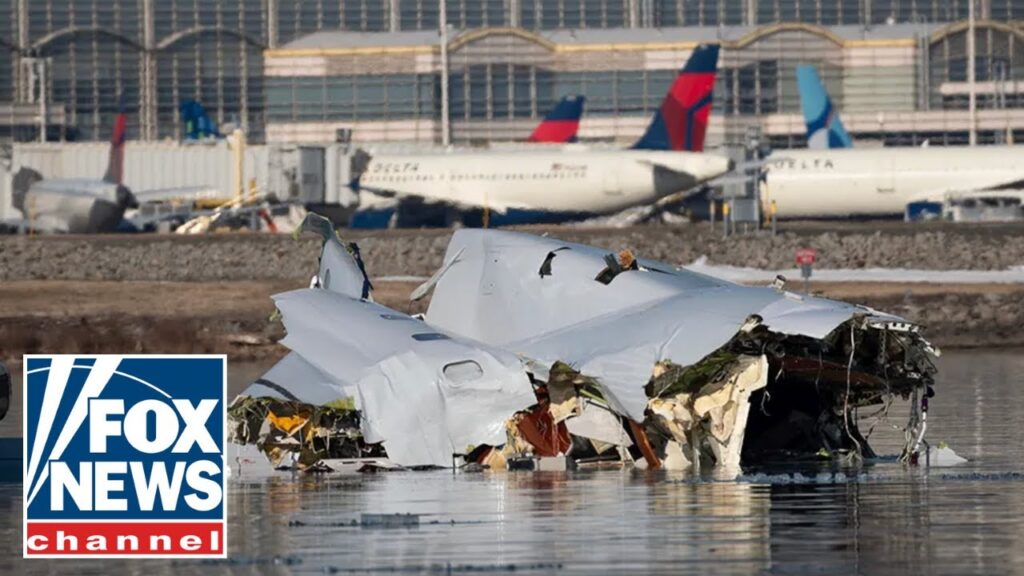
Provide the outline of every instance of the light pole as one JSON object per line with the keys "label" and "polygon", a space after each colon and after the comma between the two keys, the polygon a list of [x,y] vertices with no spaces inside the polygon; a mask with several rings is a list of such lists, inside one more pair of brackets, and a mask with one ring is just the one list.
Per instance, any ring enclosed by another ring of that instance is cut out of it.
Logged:
{"label": "light pole", "polygon": [[969,102],[969,145],[973,147],[977,145],[977,113],[976,90],[976,57],[975,34],[975,0],[969,0],[969,11],[967,44],[968,62],[967,70],[968,80]]}
{"label": "light pole", "polygon": [[450,126],[449,93],[449,73],[448,50],[448,28],[447,19],[446,0],[439,0],[440,46],[441,74],[441,115],[442,143],[445,147],[449,146],[451,141]]}

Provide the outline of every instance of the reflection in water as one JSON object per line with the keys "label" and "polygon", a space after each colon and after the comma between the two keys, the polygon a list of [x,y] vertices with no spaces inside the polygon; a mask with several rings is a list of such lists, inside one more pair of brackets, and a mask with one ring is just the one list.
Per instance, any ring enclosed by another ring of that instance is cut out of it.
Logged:
{"label": "reflection in water", "polygon": [[[942,357],[938,396],[931,406],[929,436],[933,442],[945,441],[973,462],[961,467],[945,469],[906,469],[891,459],[846,472],[850,479],[836,481],[832,469],[813,482],[818,469],[801,470],[810,480],[793,483],[792,470],[766,470],[737,482],[698,481],[684,475],[637,471],[478,474],[438,472],[321,477],[288,475],[232,481],[228,497],[232,563],[211,571],[279,574],[407,570],[445,572],[516,568],[516,573],[648,573],[753,574],[1024,573],[1024,446],[1018,429],[1024,420],[1024,354],[961,352]],[[75,563],[20,560],[21,486],[0,486],[0,572],[54,573],[210,574],[210,564],[165,562]],[[410,529],[369,529],[357,524],[361,513],[420,513],[421,526]],[[871,441],[880,454],[895,454],[902,444],[902,433],[884,422],[877,427]],[[891,407],[892,425],[904,422],[907,406],[904,402]]]}

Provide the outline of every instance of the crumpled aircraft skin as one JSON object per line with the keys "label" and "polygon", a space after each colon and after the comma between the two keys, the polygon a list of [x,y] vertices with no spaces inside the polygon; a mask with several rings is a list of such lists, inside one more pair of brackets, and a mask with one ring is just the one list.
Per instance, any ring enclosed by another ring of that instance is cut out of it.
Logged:
{"label": "crumpled aircraft skin", "polygon": [[[310,287],[273,296],[288,335],[281,343],[293,351],[242,395],[340,409],[339,421],[359,422],[362,450],[379,458],[381,444],[391,462],[403,466],[452,466],[456,455],[490,467],[521,466],[523,459],[579,455],[581,460],[644,461],[650,467],[699,469],[703,464],[736,470],[746,450],[871,453],[850,412],[896,394],[921,400],[908,425],[906,455],[916,453],[924,432],[922,413],[932,392],[934,367],[928,358],[936,352],[906,320],[861,306],[791,293],[780,287],[744,286],[618,252],[517,232],[465,229],[454,232],[441,268],[411,295],[415,300],[434,292],[423,321],[372,302],[370,283],[355,245],[341,243],[328,221],[312,214],[302,226],[324,237],[319,269]],[[358,418],[345,418],[343,406],[358,411]]]}
{"label": "crumpled aircraft skin", "polygon": [[[742,286],[654,261],[638,260],[638,269],[622,271],[608,285],[594,280],[607,266],[607,250],[516,232],[462,229],[455,232],[447,250],[444,273],[437,281],[425,320],[440,329],[521,354],[543,368],[561,360],[597,381],[615,408],[636,421],[642,421],[649,399],[642,390],[651,377],[652,366],[663,361],[689,367],[728,342],[754,316],[771,331],[820,339],[857,315],[870,323],[904,323],[902,319],[860,306],[763,287]],[[549,273],[541,276],[539,268],[553,252]]]}

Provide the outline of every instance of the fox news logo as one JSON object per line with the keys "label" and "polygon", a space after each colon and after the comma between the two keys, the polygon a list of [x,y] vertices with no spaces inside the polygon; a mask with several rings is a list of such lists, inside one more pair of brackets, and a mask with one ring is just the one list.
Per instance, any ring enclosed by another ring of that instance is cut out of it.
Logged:
{"label": "fox news logo", "polygon": [[224,557],[226,553],[226,513],[225,502],[226,360],[224,356],[49,356],[29,355],[24,361],[24,557]]}

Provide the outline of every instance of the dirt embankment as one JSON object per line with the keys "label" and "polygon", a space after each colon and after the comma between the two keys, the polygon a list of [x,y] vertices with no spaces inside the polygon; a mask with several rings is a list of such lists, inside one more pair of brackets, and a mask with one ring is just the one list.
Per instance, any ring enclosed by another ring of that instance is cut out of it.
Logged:
{"label": "dirt embankment", "polygon": [[[8,361],[31,352],[225,352],[235,359],[274,358],[285,352],[276,342],[283,334],[280,323],[269,320],[274,311],[271,294],[306,286],[316,267],[320,241],[308,236],[298,240],[285,236],[231,234],[191,237],[169,236],[110,236],[0,237],[0,358]],[[944,224],[909,227],[900,223],[793,223],[777,236],[762,234],[724,238],[706,224],[619,229],[533,228],[529,231],[617,250],[628,246],[643,256],[683,265],[705,254],[711,263],[769,268],[789,268],[795,248],[809,246],[820,250],[819,268],[898,267],[930,269],[1001,269],[1024,264],[1024,227],[1005,225],[960,227]],[[927,326],[926,335],[940,346],[1004,346],[1024,344],[1024,285],[937,285],[923,284],[812,284],[816,292],[895,313]],[[343,232],[345,238],[359,242],[371,276],[429,276],[440,265],[451,232],[446,230]],[[411,304],[406,300],[415,283],[377,282],[376,300],[407,313],[423,311],[427,302]]]}
{"label": "dirt embankment", "polygon": [[[95,281],[23,281],[0,283],[0,359],[9,363],[26,353],[226,353],[234,360],[276,359],[286,352],[277,342],[284,334],[280,322],[272,319],[274,308],[270,295],[305,286],[301,281],[272,280],[239,282],[117,282]],[[814,292],[863,304],[905,316],[926,326],[926,336],[941,347],[987,346],[1024,346],[1024,287],[1009,285],[956,285],[950,286],[855,283],[851,284],[811,284]],[[428,302],[409,303],[408,296],[416,284],[405,282],[380,282],[374,294],[377,302],[411,314],[424,311]]]}
{"label": "dirt embankment", "polygon": [[[678,226],[651,226],[620,229],[593,229],[562,227],[530,227],[529,231],[615,250],[630,248],[638,255],[675,264],[687,264],[704,255],[710,263],[773,269],[792,267],[795,249],[811,246],[819,251],[818,268],[890,268],[1000,270],[1024,264],[1024,227],[1011,225],[953,226],[948,224],[907,226],[899,223],[788,225],[776,236],[762,233],[722,238],[721,232],[704,223]],[[318,240],[308,235],[297,241],[288,236],[217,234],[193,237],[147,235],[127,236],[0,237],[0,281],[39,279],[62,280],[106,280],[198,282],[306,279],[315,271]],[[451,232],[447,230],[404,230],[400,231],[343,231],[343,238],[358,242],[369,272],[374,277],[402,275],[429,276],[441,263]]]}

